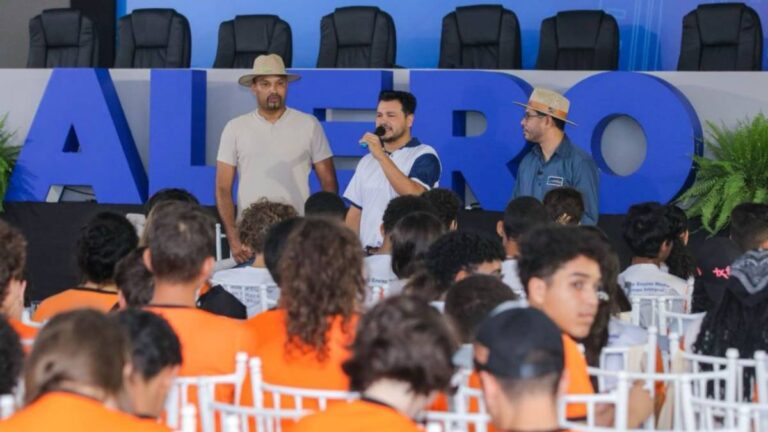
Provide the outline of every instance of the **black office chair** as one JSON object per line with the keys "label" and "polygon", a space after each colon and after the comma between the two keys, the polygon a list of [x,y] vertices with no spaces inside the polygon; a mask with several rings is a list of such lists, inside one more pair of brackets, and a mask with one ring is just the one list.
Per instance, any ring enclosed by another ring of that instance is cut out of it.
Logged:
{"label": "black office chair", "polygon": [[320,24],[321,28],[320,48],[317,63],[317,68],[391,68],[395,66],[396,52],[396,35],[394,23],[390,15],[376,7],[364,7],[354,6],[350,7],[337,8],[334,12],[323,17]]}
{"label": "black office chair", "polygon": [[119,38],[115,64],[115,68],[186,68],[190,67],[191,47],[191,34],[188,19],[172,9],[139,9],[119,19],[118,30]]}
{"label": "black office chair", "polygon": [[275,15],[237,15],[234,20],[222,22],[219,28],[218,47],[214,64],[214,68],[251,68],[256,57],[263,54],[276,54],[282,57],[286,67],[291,67],[292,59],[292,33],[289,24]]}
{"label": "black office chair", "polygon": [[618,68],[619,49],[619,32],[617,23],[614,17],[602,11],[591,11],[585,10],[560,12],[555,16],[545,19],[542,23],[540,34],[540,44],[536,68],[546,70],[614,70]]}
{"label": "black office chair", "polygon": [[95,25],[91,20],[76,9],[48,9],[30,20],[29,25],[30,45],[27,64],[27,68],[82,67],[96,67],[98,63],[99,42]]}
{"label": "black office chair", "polygon": [[448,14],[443,18],[439,63],[438,68],[483,69],[521,69],[521,39],[519,22],[515,14],[499,5],[475,5],[477,6],[458,7],[455,11]]}
{"label": "black office chair", "polygon": [[686,71],[739,71],[762,70],[763,33],[759,16],[753,9],[741,3],[702,4],[684,17],[681,47],[677,70]]}

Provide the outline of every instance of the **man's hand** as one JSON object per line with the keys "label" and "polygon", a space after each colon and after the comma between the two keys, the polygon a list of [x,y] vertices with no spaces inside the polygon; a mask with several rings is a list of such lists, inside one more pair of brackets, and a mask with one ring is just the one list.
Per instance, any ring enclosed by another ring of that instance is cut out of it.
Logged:
{"label": "man's hand", "polygon": [[230,253],[237,263],[242,263],[252,258],[253,252],[246,246],[241,243],[237,238],[233,237],[232,238],[228,237],[228,240],[230,248]]}
{"label": "man's hand", "polygon": [[381,160],[381,158],[386,157],[382,143],[380,137],[370,132],[366,132],[360,140],[360,144],[365,143],[369,151],[376,160]]}

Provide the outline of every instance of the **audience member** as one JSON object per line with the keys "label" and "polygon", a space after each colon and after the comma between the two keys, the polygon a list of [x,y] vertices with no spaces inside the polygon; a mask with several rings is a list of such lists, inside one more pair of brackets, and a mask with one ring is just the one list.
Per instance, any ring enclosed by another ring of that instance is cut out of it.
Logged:
{"label": "audience member", "polygon": [[22,369],[24,358],[21,341],[18,335],[11,324],[0,314],[0,395],[5,395],[10,394],[16,390],[17,385]]}
{"label": "audience member", "polygon": [[390,235],[392,250],[391,268],[398,280],[390,283],[388,291],[391,295],[399,293],[407,282],[419,269],[423,268],[425,256],[431,244],[445,232],[445,228],[441,221],[431,213],[420,211],[406,216],[396,223]]}
{"label": "audience member", "polygon": [[200,204],[196,197],[185,189],[177,188],[164,188],[154,193],[147,201],[144,206],[144,214],[134,213],[130,213],[126,214],[126,218],[134,225],[138,237],[143,240],[143,233],[145,228],[146,220],[154,207],[163,202],[172,201],[177,201]]}
{"label": "audience member", "polygon": [[505,302],[518,300],[518,296],[505,284],[497,278],[489,275],[472,275],[452,285],[446,293],[444,313],[446,317],[451,324],[459,338],[461,343],[469,344],[474,342],[477,327],[497,306]]}
{"label": "audience member", "polygon": [[518,265],[519,251],[518,240],[523,234],[536,227],[547,223],[548,215],[542,203],[535,198],[528,196],[524,196],[513,199],[509,202],[503,214],[503,219],[497,223],[497,233],[502,239],[506,255],[506,259],[502,263],[502,279],[519,297],[525,297],[525,291],[518,274]]}
{"label": "audience member", "polygon": [[154,281],[152,273],[146,267],[143,256],[146,249],[145,247],[138,247],[124,257],[116,264],[114,278],[118,291],[118,303],[120,309],[125,309],[129,307],[141,307],[150,303],[154,294]]}
{"label": "audience member", "polygon": [[292,230],[304,219],[297,217],[284,220],[275,224],[269,229],[265,238],[264,249],[264,262],[274,282],[279,286],[281,282],[279,271],[279,262],[287,240]]}
{"label": "audience member", "polygon": [[444,225],[446,230],[452,231],[458,229],[458,215],[462,205],[460,197],[453,191],[449,189],[439,188],[433,188],[421,194],[436,210],[438,216]]}
{"label": "audience member", "polygon": [[696,264],[695,259],[688,247],[689,234],[688,219],[684,211],[675,205],[670,204],[666,206],[668,210],[667,216],[670,220],[671,230],[674,236],[672,242],[672,248],[665,262],[661,264],[660,268],[688,282],[689,288],[693,288],[696,274]]}
{"label": "audience member", "polygon": [[707,312],[713,310],[716,305],[720,303],[731,275],[730,268],[731,264],[744,253],[730,238],[716,236],[706,239],[700,243],[694,252],[697,265],[697,275],[695,279],[691,305],[691,313]]}
{"label": "audience member", "polygon": [[24,308],[24,298],[26,287],[26,282],[24,278],[24,272],[26,261],[26,250],[27,244],[22,233],[0,219],[0,314],[4,315],[23,341],[31,342],[37,333],[37,328],[22,323],[22,316]]}
{"label": "audience member", "polygon": [[305,216],[316,216],[329,217],[336,220],[345,221],[347,210],[344,200],[336,193],[324,191],[320,191],[311,195],[306,201],[304,205],[304,212]]}
{"label": "audience member", "polygon": [[551,220],[556,223],[563,225],[580,225],[585,210],[584,203],[581,193],[576,189],[568,187],[558,187],[547,192],[544,197],[542,202]]}

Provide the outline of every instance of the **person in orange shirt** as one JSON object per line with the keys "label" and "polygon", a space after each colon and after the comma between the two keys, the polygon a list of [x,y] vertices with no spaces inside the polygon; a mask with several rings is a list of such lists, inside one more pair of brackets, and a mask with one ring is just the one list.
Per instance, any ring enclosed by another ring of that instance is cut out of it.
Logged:
{"label": "person in orange shirt", "polygon": [[52,318],[40,332],[28,359],[24,374],[25,396],[25,407],[0,424],[0,431],[5,432],[54,430],[60,432],[101,431],[138,432],[169,431],[154,421],[140,419],[117,410],[117,395],[123,383],[123,377],[130,372],[129,354],[127,342],[120,328],[103,314],[94,310],[77,310],[60,314]]}
{"label": "person in orange shirt", "polygon": [[24,296],[26,288],[26,282],[23,276],[26,260],[26,241],[20,232],[0,219],[0,313],[5,316],[20,338],[25,346],[31,346],[37,333],[37,328],[22,323],[22,315],[24,308]]}
{"label": "person in orange shirt", "polygon": [[352,357],[342,366],[350,381],[350,389],[360,393],[360,399],[350,403],[341,403],[329,406],[327,410],[303,418],[293,427],[292,432],[318,432],[322,431],[349,432],[365,431],[369,432],[388,431],[416,432],[422,430],[414,420],[430,403],[437,393],[448,389],[454,369],[451,359],[457,344],[453,335],[438,311],[422,300],[415,297],[400,295],[383,300],[361,318],[356,337],[352,347]]}
{"label": "person in orange shirt", "polygon": [[103,212],[96,215],[83,229],[77,243],[77,260],[83,281],[80,286],[66,290],[43,300],[33,315],[34,321],[43,322],[59,313],[79,308],[91,308],[106,312],[112,309],[118,302],[117,291],[113,278],[115,266],[119,260],[138,246],[138,238],[134,227],[124,216],[109,212]]}
{"label": "person in orange shirt", "polygon": [[24,359],[24,354],[19,336],[9,322],[0,315],[0,395],[10,394],[16,389],[22,368]]}
{"label": "person in orange shirt", "polygon": [[[562,331],[565,361],[565,368],[568,372],[568,383],[567,394],[593,394],[594,390],[588,374],[586,360],[574,340],[585,338],[589,333],[598,308],[598,293],[602,284],[602,264],[610,255],[609,247],[596,233],[584,228],[557,225],[540,227],[523,235],[520,241],[519,275],[531,306],[544,312]],[[630,390],[628,425],[633,428],[643,422],[652,412],[653,404],[649,394],[642,387],[642,383],[636,383]],[[596,413],[596,423],[605,426],[613,425],[613,405],[601,405]],[[568,404],[566,415],[570,420],[586,419],[587,412],[585,404]]]}

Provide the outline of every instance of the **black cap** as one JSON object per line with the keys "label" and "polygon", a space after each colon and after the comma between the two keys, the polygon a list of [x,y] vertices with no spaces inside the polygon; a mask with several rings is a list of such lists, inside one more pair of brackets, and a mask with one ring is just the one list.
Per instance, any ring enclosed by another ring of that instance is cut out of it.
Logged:
{"label": "black cap", "polygon": [[512,307],[514,308],[501,308],[501,312],[493,313],[480,324],[476,338],[476,342],[488,349],[488,358],[486,363],[475,362],[475,367],[480,370],[485,370],[495,376],[510,379],[529,379],[553,373],[561,373],[564,367],[564,353],[561,330],[543,312],[532,308]]}

